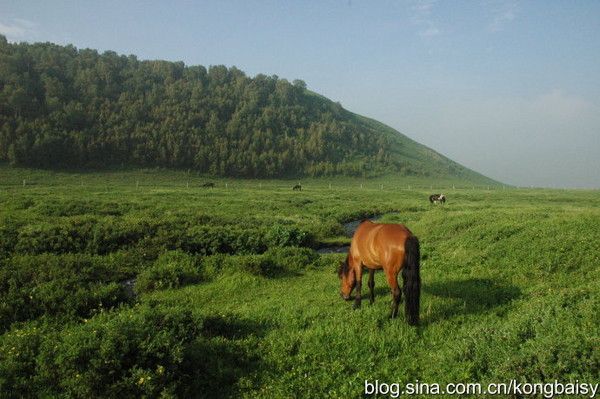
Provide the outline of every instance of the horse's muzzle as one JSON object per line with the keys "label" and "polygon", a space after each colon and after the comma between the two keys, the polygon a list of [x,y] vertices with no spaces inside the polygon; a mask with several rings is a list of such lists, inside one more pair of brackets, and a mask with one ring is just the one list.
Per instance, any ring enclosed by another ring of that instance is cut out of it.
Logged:
{"label": "horse's muzzle", "polygon": [[350,295],[345,295],[342,293],[340,293],[340,295],[343,299],[347,301],[351,299]]}

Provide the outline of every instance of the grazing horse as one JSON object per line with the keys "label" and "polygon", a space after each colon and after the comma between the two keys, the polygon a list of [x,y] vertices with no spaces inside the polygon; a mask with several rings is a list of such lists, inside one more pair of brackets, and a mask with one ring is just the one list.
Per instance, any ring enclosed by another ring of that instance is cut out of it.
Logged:
{"label": "grazing horse", "polygon": [[297,184],[292,188],[295,192],[296,190],[301,191],[302,189],[302,188],[300,184]]}
{"label": "grazing horse", "polygon": [[433,194],[429,196],[430,203],[440,203],[442,204],[446,202],[446,198],[444,194]]}
{"label": "grazing horse", "polygon": [[216,185],[212,182],[209,182],[202,184],[201,187],[208,188],[214,188],[215,186]]}
{"label": "grazing horse", "polygon": [[397,276],[402,270],[403,288],[405,299],[405,316],[409,325],[417,325],[419,321],[420,291],[420,248],[418,238],[412,234],[410,230],[401,224],[392,224],[374,223],[366,219],[358,227],[352,239],[346,260],[340,266],[338,273],[341,280],[341,296],[346,300],[351,300],[352,289],[356,288],[356,293],[354,305],[355,309],[361,306],[361,293],[363,266],[369,270],[368,286],[370,290],[370,302],[374,303],[374,271],[383,268],[393,299],[391,313],[391,318],[396,318],[398,311],[398,306],[401,299],[401,291],[398,285]]}

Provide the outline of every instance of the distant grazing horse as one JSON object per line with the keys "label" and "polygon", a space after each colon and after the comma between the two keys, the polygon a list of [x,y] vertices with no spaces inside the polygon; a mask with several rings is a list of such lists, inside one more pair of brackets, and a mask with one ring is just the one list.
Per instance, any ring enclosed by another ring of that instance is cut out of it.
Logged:
{"label": "distant grazing horse", "polygon": [[443,204],[446,202],[446,198],[444,194],[433,194],[429,196],[430,203],[439,203]]}
{"label": "distant grazing horse", "polygon": [[302,189],[302,188],[300,184],[297,184],[291,188],[295,191],[301,191]]}
{"label": "distant grazing horse", "polygon": [[208,188],[214,188],[215,186],[216,185],[212,182],[209,182],[202,184],[201,187]]}
{"label": "distant grazing horse", "polygon": [[374,303],[374,272],[379,269],[383,269],[390,287],[393,300],[391,312],[391,318],[396,318],[398,311],[398,306],[401,299],[401,293],[397,280],[398,273],[402,270],[403,288],[405,297],[405,316],[409,325],[417,325],[419,321],[420,291],[420,248],[418,238],[412,234],[410,230],[401,224],[390,224],[374,223],[366,219],[358,227],[353,237],[346,261],[341,264],[338,273],[341,280],[341,296],[346,300],[351,300],[352,289],[356,288],[356,293],[354,305],[355,309],[361,306],[361,291],[363,266],[369,270],[369,277],[368,284],[370,291],[370,302]]}

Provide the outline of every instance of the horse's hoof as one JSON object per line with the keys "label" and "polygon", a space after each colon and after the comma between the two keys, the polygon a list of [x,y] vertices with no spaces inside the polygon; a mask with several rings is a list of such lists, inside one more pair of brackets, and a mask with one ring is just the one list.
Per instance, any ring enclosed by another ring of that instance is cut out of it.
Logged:
{"label": "horse's hoof", "polygon": [[356,301],[353,305],[353,309],[355,309],[355,310],[360,308],[361,306],[361,304],[360,303],[356,303]]}

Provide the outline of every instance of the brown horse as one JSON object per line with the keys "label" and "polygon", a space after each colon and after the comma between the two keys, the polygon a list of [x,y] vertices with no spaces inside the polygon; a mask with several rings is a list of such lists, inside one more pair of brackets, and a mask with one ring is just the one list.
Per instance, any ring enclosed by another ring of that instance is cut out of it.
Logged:
{"label": "brown horse", "polygon": [[390,224],[374,223],[366,219],[358,227],[353,237],[346,261],[341,264],[338,273],[341,280],[341,295],[345,300],[349,300],[353,289],[356,288],[356,293],[354,305],[355,309],[361,306],[361,291],[363,266],[369,270],[369,277],[368,284],[370,291],[370,302],[374,303],[374,271],[383,268],[387,281],[390,286],[393,300],[391,314],[391,318],[396,318],[398,311],[398,305],[401,300],[401,293],[397,280],[398,273],[402,270],[403,286],[405,297],[405,314],[408,324],[417,325],[419,321],[420,291],[420,250],[418,238],[412,234],[410,230],[401,224]]}

